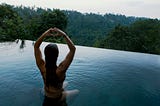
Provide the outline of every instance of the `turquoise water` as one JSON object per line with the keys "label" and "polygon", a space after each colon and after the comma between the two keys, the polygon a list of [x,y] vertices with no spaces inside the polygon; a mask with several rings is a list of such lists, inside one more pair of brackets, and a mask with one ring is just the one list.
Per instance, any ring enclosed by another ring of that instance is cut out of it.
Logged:
{"label": "turquoise water", "polygon": [[[79,89],[79,94],[71,101],[67,101],[68,106],[160,106],[160,56],[147,54],[119,51],[103,49],[85,47],[77,46],[76,54],[72,64],[68,70],[66,80],[69,84],[68,85],[67,90],[75,89]],[[41,76],[39,71],[36,66],[33,53],[33,46],[32,41],[25,41],[24,45],[21,45],[21,41],[17,43],[13,42],[0,43],[0,106],[41,106],[43,102],[43,95],[42,91],[43,85]],[[58,62],[62,61],[66,54],[67,50],[67,46],[62,44],[57,44],[60,49],[60,57],[58,60]],[[47,43],[43,43],[42,48],[42,51]]]}

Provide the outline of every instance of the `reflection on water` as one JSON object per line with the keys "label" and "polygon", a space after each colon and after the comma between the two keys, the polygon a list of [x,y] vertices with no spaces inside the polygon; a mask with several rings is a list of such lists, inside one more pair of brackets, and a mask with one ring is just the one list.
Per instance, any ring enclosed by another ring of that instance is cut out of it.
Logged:
{"label": "reflection on water", "polygon": [[25,46],[25,42],[26,41],[22,40],[20,45],[20,49],[23,49]]}
{"label": "reflection on water", "polygon": [[[26,40],[22,40],[18,39],[14,42],[17,44],[19,44],[20,41],[20,45],[19,48],[22,49],[26,46],[25,41]],[[32,45],[34,45],[34,41],[33,40]]]}
{"label": "reflection on water", "polygon": [[[73,89],[79,89],[80,93],[73,101],[67,101],[68,106],[160,106],[160,56],[147,54],[127,52],[111,50],[94,48],[85,47],[77,46],[75,57],[71,65],[68,70],[66,79],[69,83],[66,89],[70,90]],[[41,106],[43,103],[44,97],[41,91],[43,87],[43,82],[39,71],[35,64],[33,48],[33,41],[19,41],[18,43],[12,42],[0,43],[0,94],[0,106]],[[62,44],[57,44],[60,49],[60,58],[58,59],[58,63],[63,60],[68,50],[67,46]],[[48,43],[43,43],[41,48],[43,52],[44,47]],[[21,44],[24,44],[23,49],[19,49]]]}

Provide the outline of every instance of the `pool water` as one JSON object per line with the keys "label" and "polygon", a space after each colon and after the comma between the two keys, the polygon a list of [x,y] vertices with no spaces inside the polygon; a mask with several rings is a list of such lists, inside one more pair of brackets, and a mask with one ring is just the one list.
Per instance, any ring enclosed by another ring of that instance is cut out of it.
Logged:
{"label": "pool water", "polygon": [[[81,92],[71,101],[67,101],[68,106],[160,106],[160,55],[155,55],[139,53],[128,52],[112,50],[95,48],[79,46],[76,46],[77,50],[73,61],[67,72],[66,81],[69,83],[66,89],[68,90],[77,89]],[[0,43],[0,106],[42,106],[43,101],[44,97],[42,91],[43,86],[43,82],[39,71],[35,63],[33,48],[33,41],[27,41],[23,42],[19,41],[18,43],[12,42]],[[67,46],[63,44],[58,44],[60,51],[60,55],[58,59],[58,63],[62,61],[65,57],[68,50]],[[42,51],[44,48],[48,43],[44,42],[41,47]]]}

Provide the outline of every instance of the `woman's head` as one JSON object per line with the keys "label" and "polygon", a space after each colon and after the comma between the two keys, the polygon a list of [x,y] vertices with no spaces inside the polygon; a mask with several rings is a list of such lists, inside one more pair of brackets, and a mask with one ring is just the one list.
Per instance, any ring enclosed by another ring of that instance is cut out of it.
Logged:
{"label": "woman's head", "polygon": [[46,64],[51,65],[56,65],[57,60],[59,52],[58,47],[56,44],[48,44],[45,48],[45,50],[44,51]]}

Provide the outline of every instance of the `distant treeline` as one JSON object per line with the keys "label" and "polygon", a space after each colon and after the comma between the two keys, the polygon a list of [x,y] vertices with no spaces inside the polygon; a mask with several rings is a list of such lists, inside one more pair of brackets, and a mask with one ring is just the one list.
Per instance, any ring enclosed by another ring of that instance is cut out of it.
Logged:
{"label": "distant treeline", "polygon": [[[0,41],[13,41],[16,39],[22,39],[35,40],[46,30],[51,27],[57,27],[67,32],[67,33],[71,38],[74,42],[74,43],[78,45],[91,46],[97,47],[114,49],[149,53],[160,54],[160,21],[157,19],[140,18],[134,17],[127,17],[124,15],[107,14],[103,15],[91,13],[82,14],[82,13],[75,11],[71,11],[55,9],[46,9],[33,7],[29,7],[19,6],[17,7],[5,4],[0,4]],[[54,39],[53,37],[46,40],[53,42],[60,42],[64,43],[62,39]]]}
{"label": "distant treeline", "polygon": [[155,54],[160,54],[160,21],[157,19],[148,19],[144,20],[141,20],[137,21],[129,26],[127,26],[117,25],[103,40],[97,41],[97,47],[107,48],[111,49],[122,50],[138,52],[148,53]]}

